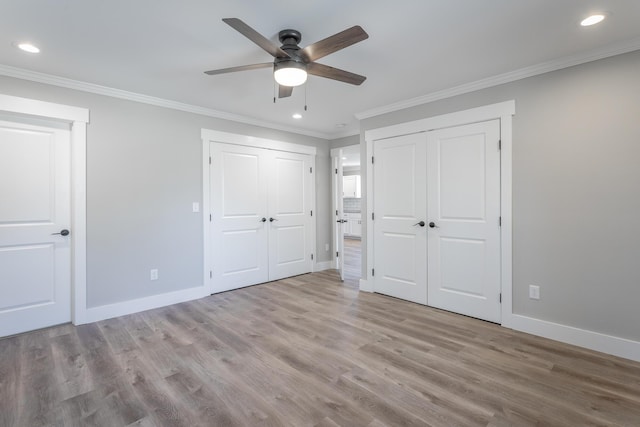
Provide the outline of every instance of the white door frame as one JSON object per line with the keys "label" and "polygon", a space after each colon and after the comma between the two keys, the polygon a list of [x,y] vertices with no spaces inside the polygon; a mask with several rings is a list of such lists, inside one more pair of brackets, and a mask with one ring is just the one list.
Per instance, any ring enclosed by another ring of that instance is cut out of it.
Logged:
{"label": "white door frame", "polygon": [[316,147],[238,134],[229,133],[225,132],[202,128],[201,132],[202,146],[202,164],[203,200],[202,205],[203,233],[203,283],[209,295],[213,292],[212,273],[212,267],[210,263],[212,249],[209,237],[211,233],[210,213],[211,209],[209,171],[210,165],[209,150],[210,142],[216,142],[268,149],[303,154],[312,156],[311,162],[313,170],[312,175],[311,196],[313,213],[311,228],[311,243],[314,260],[312,264],[312,272],[317,270],[316,223],[316,198],[315,193],[316,155],[317,151]]}
{"label": "white door frame", "polygon": [[86,276],[86,127],[89,120],[89,109],[0,94],[0,114],[6,115],[6,120],[11,120],[11,115],[34,118],[55,122],[69,124],[71,133],[71,277],[71,321],[76,325],[87,323]]}
{"label": "white door frame", "polygon": [[[332,170],[331,169],[332,183],[332,209],[331,213],[332,223],[332,229],[331,227],[333,248],[332,259],[332,266],[339,270],[341,279],[344,280],[344,233],[339,231],[344,230],[344,226],[340,227],[337,224],[338,219],[342,219],[343,207],[341,202],[342,198],[342,181],[343,177],[342,158],[342,148],[335,148],[330,150]],[[342,250],[342,256],[336,256],[336,255]],[[342,245],[340,244],[342,239]]]}
{"label": "white door frame", "polygon": [[367,258],[366,279],[360,281],[360,290],[374,293],[372,270],[374,240],[373,235],[373,222],[372,218],[374,190],[372,177],[373,173],[372,157],[374,141],[401,135],[416,133],[496,119],[500,119],[501,147],[501,204],[500,208],[501,222],[501,289],[502,295],[501,318],[501,324],[506,327],[512,327],[513,320],[512,307],[512,117],[515,113],[515,101],[511,100],[499,103],[399,124],[381,128],[365,131],[367,198],[367,213],[366,244]]}

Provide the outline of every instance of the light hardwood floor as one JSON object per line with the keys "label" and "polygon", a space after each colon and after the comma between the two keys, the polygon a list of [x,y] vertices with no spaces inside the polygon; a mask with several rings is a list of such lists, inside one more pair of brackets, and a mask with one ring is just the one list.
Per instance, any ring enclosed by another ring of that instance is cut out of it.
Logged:
{"label": "light hardwood floor", "polygon": [[379,295],[357,292],[353,281],[341,283],[335,271],[324,271],[216,295],[199,300],[78,327],[64,325],[0,340],[0,426],[155,426],[394,426],[417,425],[450,426],[583,426],[640,425],[640,364],[516,332],[492,324]]}
{"label": "light hardwood floor", "polygon": [[344,272],[345,282],[349,285],[358,287],[361,276],[361,239],[345,238],[344,243],[344,263],[345,261]]}

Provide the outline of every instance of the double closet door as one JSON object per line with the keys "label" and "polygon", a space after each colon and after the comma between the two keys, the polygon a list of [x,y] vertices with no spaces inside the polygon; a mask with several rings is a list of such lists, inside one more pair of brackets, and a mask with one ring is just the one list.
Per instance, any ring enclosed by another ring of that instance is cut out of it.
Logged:
{"label": "double closet door", "polygon": [[374,291],[392,296],[494,322],[501,321],[500,299],[501,282],[500,235],[500,120],[485,122],[395,137],[374,141],[373,183],[374,187]]}
{"label": "double closet door", "polygon": [[220,292],[306,273],[312,270],[313,237],[312,228],[313,189],[312,156],[308,155],[239,145],[210,142],[210,152],[211,256],[213,292]]}

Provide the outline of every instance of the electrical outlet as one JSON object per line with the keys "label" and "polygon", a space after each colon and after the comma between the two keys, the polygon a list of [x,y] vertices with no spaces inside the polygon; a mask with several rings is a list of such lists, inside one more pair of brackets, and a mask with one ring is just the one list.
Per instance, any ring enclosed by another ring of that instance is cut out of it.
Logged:
{"label": "electrical outlet", "polygon": [[150,280],[155,281],[153,280],[158,280],[158,269],[151,269],[150,272]]}
{"label": "electrical outlet", "polygon": [[193,202],[192,207],[192,211],[195,213],[199,212],[200,210],[199,202]]}
{"label": "electrical outlet", "polygon": [[529,298],[532,299],[536,300],[540,300],[540,287],[535,285],[530,285],[529,288]]}

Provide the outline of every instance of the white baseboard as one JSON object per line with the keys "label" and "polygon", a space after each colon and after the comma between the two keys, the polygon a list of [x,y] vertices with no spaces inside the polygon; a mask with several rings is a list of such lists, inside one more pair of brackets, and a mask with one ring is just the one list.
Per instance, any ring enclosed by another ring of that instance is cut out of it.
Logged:
{"label": "white baseboard", "polygon": [[365,292],[373,292],[373,288],[372,287],[366,279],[360,279],[359,284],[359,290]]}
{"label": "white baseboard", "polygon": [[97,307],[87,308],[86,315],[84,322],[76,324],[90,323],[116,317],[135,313],[161,307],[201,298],[210,295],[203,286],[196,287],[132,300]]}
{"label": "white baseboard", "polygon": [[330,261],[318,262],[316,263],[314,267],[314,271],[317,272],[331,269],[335,269],[335,261],[331,260]]}
{"label": "white baseboard", "polygon": [[514,314],[508,323],[512,329],[578,346],[605,353],[640,362],[640,342],[573,327],[551,322]]}

